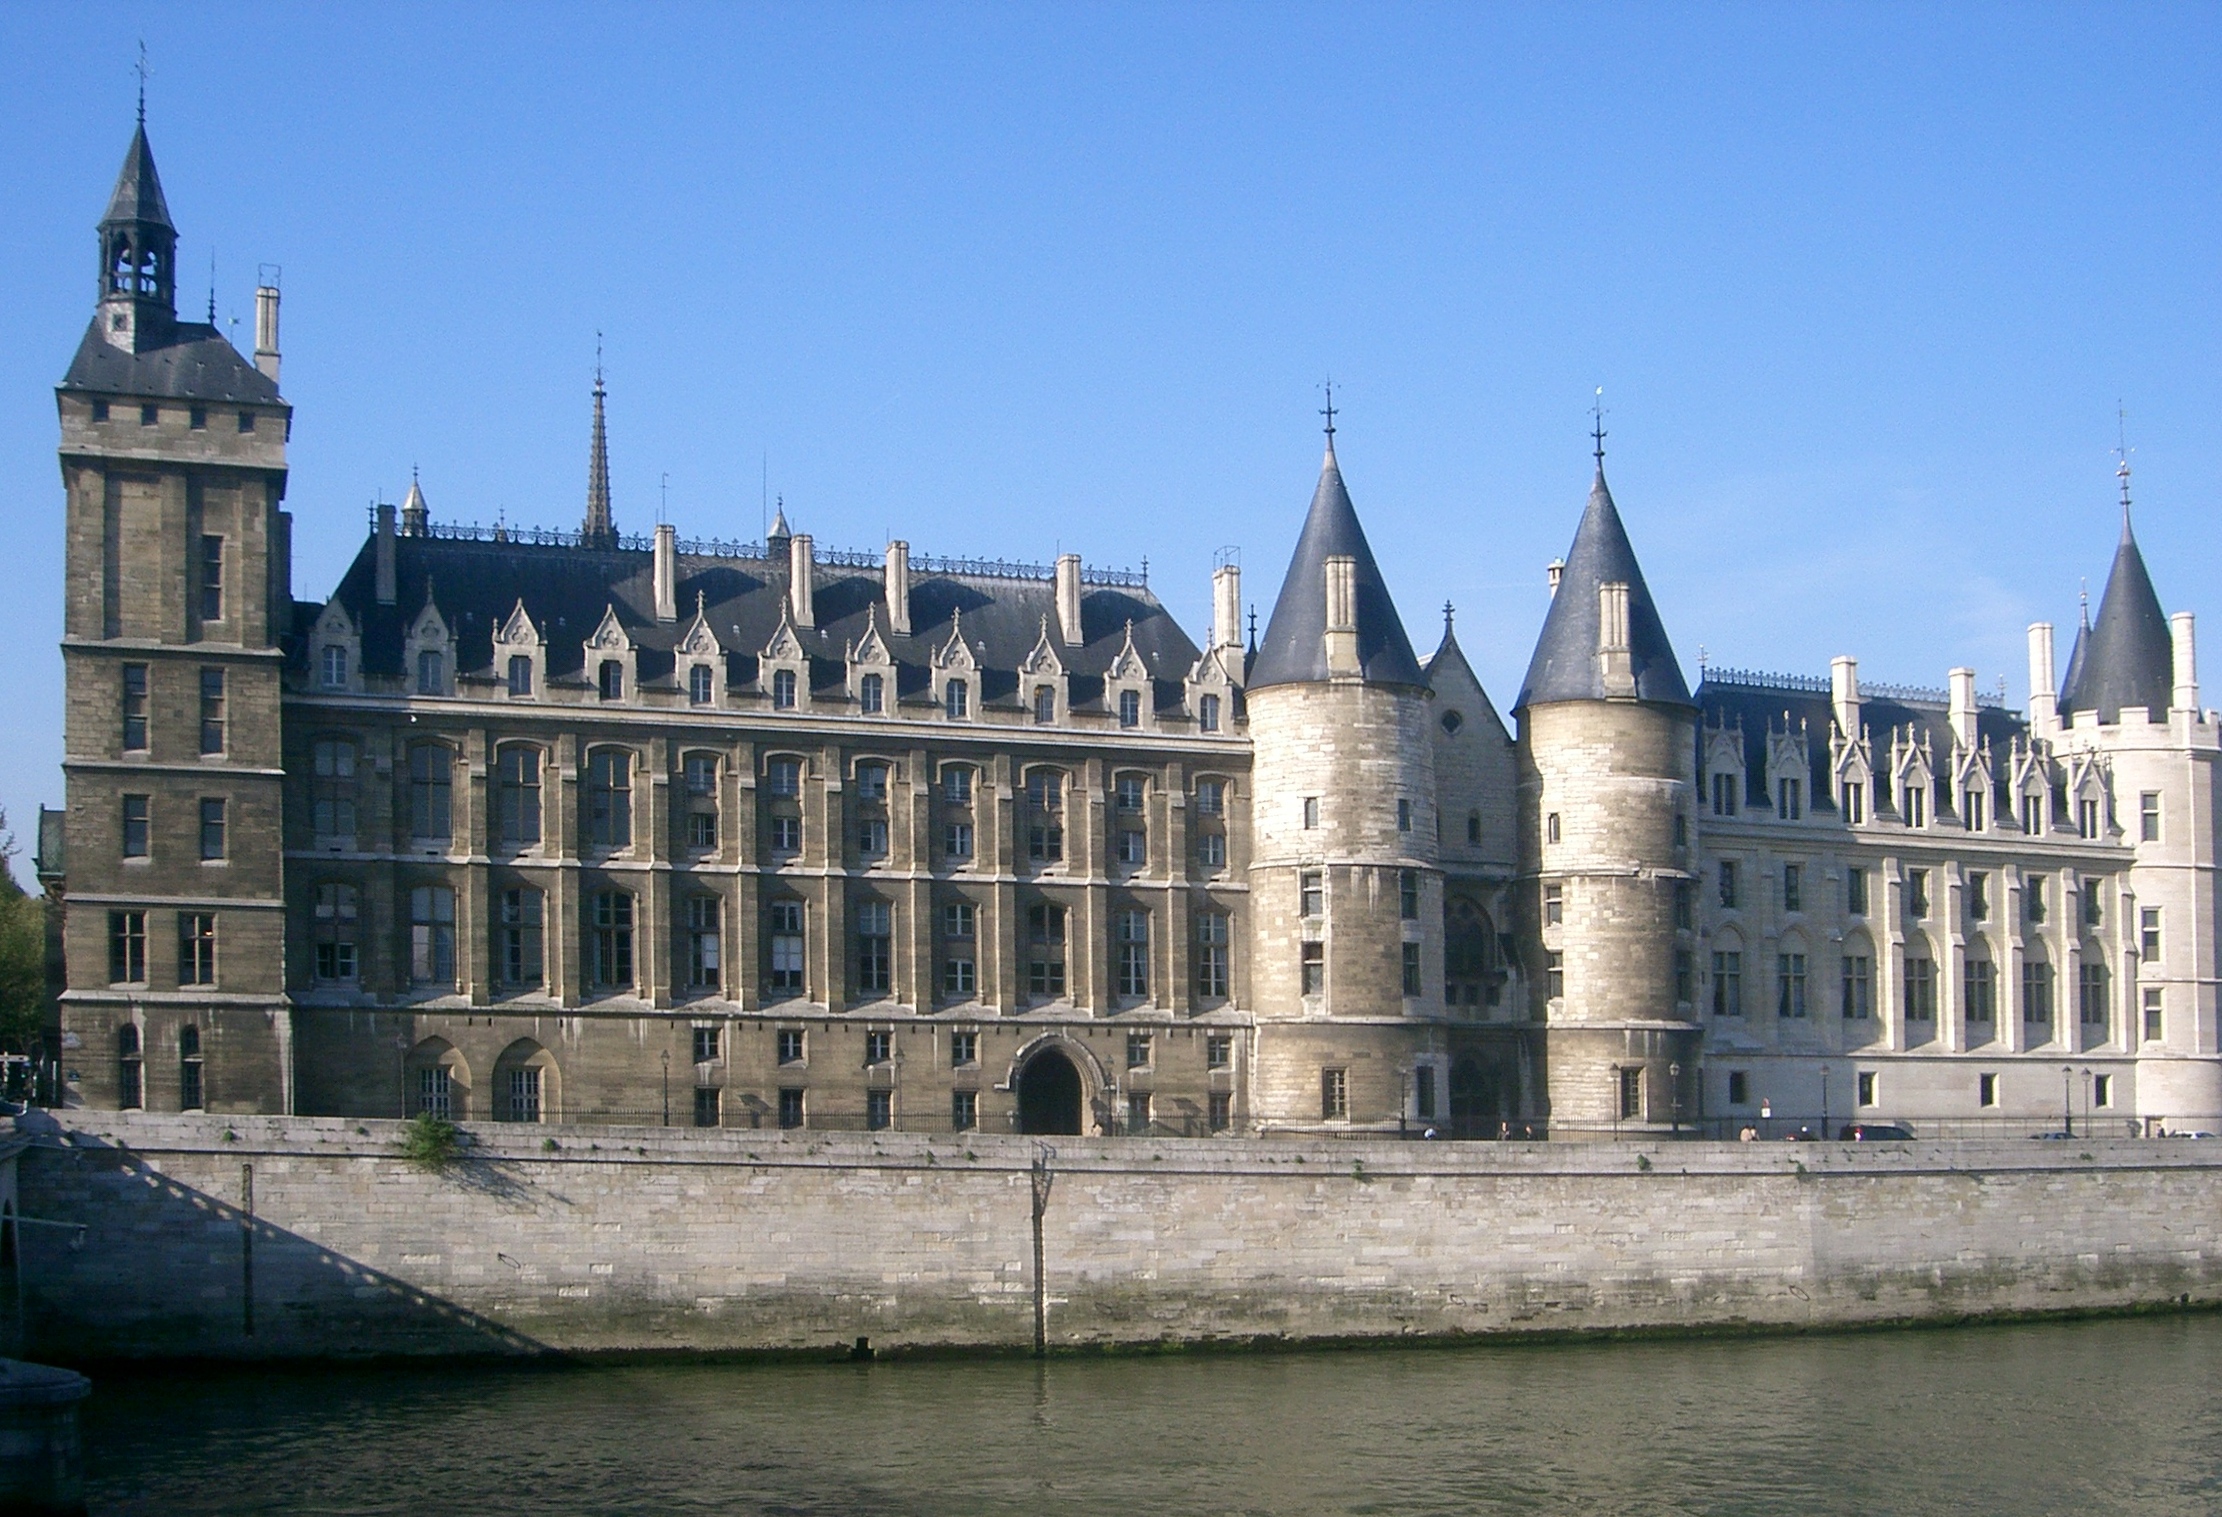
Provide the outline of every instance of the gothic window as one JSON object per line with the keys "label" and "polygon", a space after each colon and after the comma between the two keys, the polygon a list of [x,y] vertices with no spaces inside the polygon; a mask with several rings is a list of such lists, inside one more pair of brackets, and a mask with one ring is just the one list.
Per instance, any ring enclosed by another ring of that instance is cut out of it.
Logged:
{"label": "gothic window", "polygon": [[1907,827],[1919,828],[1926,826],[1926,782],[1917,776],[1904,785],[1901,792],[1900,815]]}
{"label": "gothic window", "polygon": [[1905,1017],[1908,1022],[1929,1022],[1935,1019],[1935,966],[1933,960],[1923,956],[1909,956],[1905,962]]}
{"label": "gothic window", "polygon": [[1712,811],[1716,816],[1731,817],[1737,815],[1738,799],[1737,793],[1741,776],[1730,772],[1715,772],[1711,777],[1712,799]]}
{"label": "gothic window", "polygon": [[144,752],[148,747],[148,666],[144,664],[124,664],[121,668],[121,718],[122,724],[121,747],[128,752]]}
{"label": "gothic window", "polygon": [[451,783],[453,751],[442,743],[424,743],[412,746],[409,751],[409,776],[410,836],[416,840],[445,841],[451,834]]}
{"label": "gothic window", "polygon": [[1802,953],[1780,953],[1778,957],[1778,1017],[1789,1019],[1804,1019],[1808,1016],[1807,997],[1807,972],[1806,955]]}
{"label": "gothic window", "polygon": [[1066,988],[1066,908],[1052,903],[1038,902],[1028,907],[1028,986],[1030,994],[1039,997],[1062,997]]}
{"label": "gothic window", "polygon": [[1056,713],[1056,703],[1054,687],[1047,685],[1035,686],[1033,697],[1033,718],[1036,724],[1046,725],[1054,723]]}
{"label": "gothic window", "polygon": [[1861,782],[1847,781],[1842,784],[1840,805],[1844,820],[1849,825],[1857,825],[1865,822],[1865,787]]}
{"label": "gothic window", "polygon": [[2022,1007],[2023,1021],[2033,1041],[2042,1041],[2048,1036],[2053,1020],[2053,987],[2052,966],[2044,961],[2028,960],[2022,964]]}
{"label": "gothic window", "polygon": [[721,904],[718,897],[711,895],[695,895],[685,901],[685,921],[687,937],[687,983],[692,989],[713,990],[721,985],[722,957]]}
{"label": "gothic window", "polygon": [[1197,994],[1207,1000],[1222,1000],[1228,997],[1230,981],[1229,948],[1229,918],[1225,913],[1205,911],[1196,916],[1196,948]]}
{"label": "gothic window", "polygon": [[966,680],[952,679],[946,683],[944,691],[944,707],[947,718],[951,720],[962,720],[967,718],[969,711],[969,689]]}
{"label": "gothic window", "polygon": [[178,977],[180,986],[211,986],[216,984],[216,918],[214,913],[187,911],[178,915],[179,949]]}
{"label": "gothic window", "polygon": [[1793,778],[1784,778],[1778,781],[1777,792],[1777,818],[1784,820],[1797,820],[1803,817],[1803,786],[1800,780]]}
{"label": "gothic window", "polygon": [[207,797],[199,801],[199,857],[204,862],[222,861],[226,857],[227,803],[223,798]]}
{"label": "gothic window", "polygon": [[[805,989],[805,920],[803,903],[795,899],[777,899],[767,903],[767,992],[786,996],[800,993]],[[794,1062],[800,1059],[800,1034],[795,1034],[797,1051],[793,1060],[786,1058],[783,1041],[782,1062]]]}
{"label": "gothic window", "polygon": [[534,692],[534,664],[531,656],[516,654],[509,657],[507,664],[507,685],[509,695],[513,697],[528,697]]}
{"label": "gothic window", "polygon": [[1114,968],[1117,994],[1124,998],[1146,997],[1150,992],[1149,959],[1149,913],[1144,910],[1128,908],[1117,911],[1114,916]]}
{"label": "gothic window", "polygon": [[2036,834],[2046,831],[2045,798],[2041,792],[2032,791],[2023,795],[2021,802],[2021,826],[2024,833]]}
{"label": "gothic window", "polygon": [[1141,697],[1139,692],[1131,689],[1119,691],[1118,704],[1119,725],[1123,728],[1134,728],[1140,726],[1141,712]]}
{"label": "gothic window", "polygon": [[1977,832],[1985,831],[1986,817],[1985,793],[1979,789],[1969,789],[1962,796],[1962,820],[1968,831]]}
{"label": "gothic window", "polygon": [[630,847],[632,841],[630,780],[632,756],[628,750],[602,749],[590,754],[588,769],[588,842],[601,847],[618,849]]}
{"label": "gothic window", "polygon": [[883,714],[884,706],[884,677],[878,673],[864,674],[859,681],[859,700],[861,713],[867,715]]}
{"label": "gothic window", "polygon": [[142,984],[147,982],[145,927],[145,913],[141,911],[112,911],[108,913],[109,935],[109,977],[112,984]]}
{"label": "gothic window", "polygon": [[1996,996],[1994,966],[1986,959],[1970,956],[1963,966],[1963,998],[1966,1018],[1969,1023],[1989,1024],[1994,1020]]}
{"label": "gothic window", "polygon": [[2085,839],[2098,839],[2102,833],[2102,811],[2100,801],[2092,797],[2083,797],[2078,800],[2077,812],[2079,836]]}
{"label": "gothic window", "polygon": [[538,889],[519,887],[505,890],[500,897],[500,914],[497,943],[497,961],[502,984],[515,988],[537,986],[543,982],[543,895]]}
{"label": "gothic window", "polygon": [[592,984],[602,989],[630,989],[634,986],[633,939],[633,897],[624,891],[603,891],[595,894],[590,901],[589,978]]}
{"label": "gothic window", "polygon": [[856,969],[856,988],[860,996],[886,995],[891,989],[892,927],[892,908],[888,902],[875,900],[858,901],[855,910]]}
{"label": "gothic window", "polygon": [[1741,992],[1742,956],[1740,950],[1716,950],[1712,956],[1713,993],[1712,998],[1713,1015],[1723,1017],[1739,1017],[1743,1015],[1743,1004]]}
{"label": "gothic window", "polygon": [[354,982],[357,972],[356,938],[358,922],[358,894],[352,885],[327,882],[315,887],[312,914],[312,938],[314,977],[326,983]]}
{"label": "gothic window", "polygon": [[200,1110],[205,1106],[204,1067],[199,1029],[189,1024],[179,1030],[180,1082],[180,1109],[186,1111]]}
{"label": "gothic window", "polygon": [[226,689],[225,672],[218,668],[205,668],[200,671],[200,752],[204,755],[220,754],[226,749]]}
{"label": "gothic window", "polygon": [[350,839],[356,833],[356,749],[352,742],[342,739],[319,739],[313,745],[311,786],[313,827],[317,838]]}
{"label": "gothic window", "polygon": [[2087,929],[2097,929],[2103,927],[2104,915],[2104,885],[2102,879],[2086,877],[2082,880],[2080,889],[2083,923]]}
{"label": "gothic window", "polygon": [[1026,786],[1028,857],[1034,862],[1054,862],[1063,858],[1063,775],[1055,770],[1037,769],[1029,773]]}
{"label": "gothic window", "polygon": [[2042,924],[2047,918],[2047,904],[2046,897],[2047,877],[2042,874],[2031,874],[2025,877],[2023,896],[2025,920],[2032,925]]}
{"label": "gothic window", "polygon": [[446,886],[418,886],[410,891],[410,976],[413,983],[454,985],[454,892]]}
{"label": "gothic window", "polygon": [[709,665],[695,664],[689,669],[689,695],[690,703],[697,706],[711,704],[714,692],[714,675]]}
{"label": "gothic window", "polygon": [[1739,905],[1739,885],[1737,860],[1720,860],[1718,866],[1718,901],[1723,908],[1734,909]]}
{"label": "gothic window", "polygon": [[1488,998],[1494,1001],[1495,991],[1490,987],[1494,928],[1480,903],[1462,895],[1446,902],[1444,929],[1445,1004],[1478,1007]]}
{"label": "gothic window", "polygon": [[2108,1019],[2108,971],[2104,961],[2086,960],[2079,967],[2079,1011],[2081,1024],[2087,1028],[2104,1029]]}
{"label": "gothic window", "polygon": [[514,846],[537,844],[542,836],[541,754],[537,748],[510,745],[499,750],[497,762],[497,817],[500,842]]}

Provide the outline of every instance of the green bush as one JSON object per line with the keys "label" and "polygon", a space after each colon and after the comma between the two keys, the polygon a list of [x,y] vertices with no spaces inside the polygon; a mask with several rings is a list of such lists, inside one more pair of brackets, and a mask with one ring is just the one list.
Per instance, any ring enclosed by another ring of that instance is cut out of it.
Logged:
{"label": "green bush", "polygon": [[427,1112],[405,1123],[400,1144],[404,1159],[421,1167],[434,1170],[443,1168],[461,1156],[461,1132],[453,1123]]}

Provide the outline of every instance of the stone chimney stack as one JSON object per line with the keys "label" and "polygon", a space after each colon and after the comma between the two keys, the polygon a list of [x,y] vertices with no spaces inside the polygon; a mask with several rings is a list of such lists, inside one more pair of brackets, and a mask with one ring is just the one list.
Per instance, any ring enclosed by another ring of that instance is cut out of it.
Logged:
{"label": "stone chimney stack", "polygon": [[2199,695],[2195,664],[2194,613],[2184,611],[2173,614],[2171,621],[2173,674],[2173,707],[2180,710],[2198,711]]}
{"label": "stone chimney stack", "polygon": [[1630,632],[1630,587],[1626,581],[1612,581],[1599,584],[1599,629],[1598,650],[1604,694],[1608,697],[1632,697],[1636,691]]}
{"label": "stone chimney stack", "polygon": [[910,587],[909,549],[906,541],[896,540],[887,544],[885,572],[885,596],[889,617],[889,630],[896,635],[909,636],[912,632],[909,595]]}
{"label": "stone chimney stack", "polygon": [[1862,719],[1862,702],[1858,679],[1856,657],[1839,655],[1831,660],[1831,682],[1832,710],[1835,724],[1847,740],[1856,742],[1860,738]]}
{"label": "stone chimney stack", "polygon": [[1547,581],[1549,593],[1554,598],[1559,588],[1565,569],[1565,562],[1560,559],[1554,559],[1546,566]]}
{"label": "stone chimney stack", "polygon": [[1213,619],[1212,646],[1216,648],[1238,648],[1241,642],[1240,620],[1241,598],[1241,571],[1239,565],[1227,564],[1215,569],[1213,576]]}
{"label": "stone chimney stack", "polygon": [[1355,576],[1356,560],[1353,556],[1329,556],[1324,563],[1325,589],[1325,651],[1329,676],[1355,676],[1361,672],[1358,649]]}
{"label": "stone chimney stack", "polygon": [[375,597],[378,604],[390,606],[396,604],[398,593],[397,585],[396,510],[392,504],[381,502],[376,507],[375,548]]}
{"label": "stone chimney stack", "polygon": [[814,628],[814,544],[810,534],[794,534],[789,541],[790,573],[790,618],[797,628]]}
{"label": "stone chimney stack", "polygon": [[2057,691],[2054,658],[2054,628],[2050,622],[2032,623],[2027,630],[2030,686],[2029,710],[2033,736],[2050,737],[2058,732]]}
{"label": "stone chimney stack", "polygon": [[1978,746],[1978,713],[1976,691],[1976,670],[1966,667],[1949,670],[1949,721],[1957,743],[1962,749],[1973,750]]}
{"label": "stone chimney stack", "polygon": [[1081,612],[1081,557],[1076,554],[1063,554],[1058,557],[1055,568],[1055,589],[1057,613],[1062,640],[1068,646],[1081,646],[1084,642]]}
{"label": "stone chimney stack", "polygon": [[280,367],[279,332],[280,293],[275,283],[261,283],[256,290],[255,346],[254,361],[256,368],[274,383],[278,382]]}
{"label": "stone chimney stack", "polygon": [[654,537],[654,588],[657,622],[672,623],[677,620],[677,561],[675,528],[666,522],[656,526]]}

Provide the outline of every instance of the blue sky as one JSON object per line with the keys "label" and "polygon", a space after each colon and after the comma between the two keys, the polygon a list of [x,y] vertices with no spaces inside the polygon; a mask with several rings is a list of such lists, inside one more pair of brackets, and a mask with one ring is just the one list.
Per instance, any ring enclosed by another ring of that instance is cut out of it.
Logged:
{"label": "blue sky", "polygon": [[15,7],[0,12],[0,267],[16,335],[0,349],[0,494],[19,581],[1,601],[1,803],[26,841],[37,804],[61,802],[61,513],[51,392],[91,314],[96,221],[130,133],[135,39],[150,50],[149,122],[197,312],[214,252],[219,315],[250,329],[255,266],[283,265],[297,594],[320,599],[360,544],[369,501],[400,498],[415,464],[437,517],[571,525],[580,516],[596,330],[604,333],[618,524],[645,530],[664,491],[682,533],[755,537],[763,479],[822,545],[873,548],[897,534],[923,552],[1139,564],[1192,632],[1205,626],[1213,550],[1241,547],[1248,597],[1268,612],[1316,475],[1321,380],[1336,379],[1344,473],[1417,646],[1435,646],[1442,601],[1500,706],[1515,692],[1589,481],[1588,404],[1604,385],[1613,487],[1682,661],[1817,672],[1850,651],[1869,678],[1935,684],[1962,662],[2025,698],[2025,624],[2074,621],[2079,580],[2102,584],[2115,538],[2116,404],[2127,407],[2141,535],[2165,605],[2210,616],[2221,474],[2222,9],[2207,7],[1125,6],[1086,7]]}

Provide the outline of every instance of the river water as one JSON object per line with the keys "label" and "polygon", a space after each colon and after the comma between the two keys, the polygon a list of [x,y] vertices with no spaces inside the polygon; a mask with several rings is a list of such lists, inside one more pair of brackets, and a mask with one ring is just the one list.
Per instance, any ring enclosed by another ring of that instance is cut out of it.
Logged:
{"label": "river water", "polygon": [[163,1373],[101,1376],[85,1414],[93,1513],[996,1514],[1014,1513],[1751,1514],[2215,1513],[2222,1510],[2222,1316],[2199,1316],[1779,1338],[1032,1361]]}

